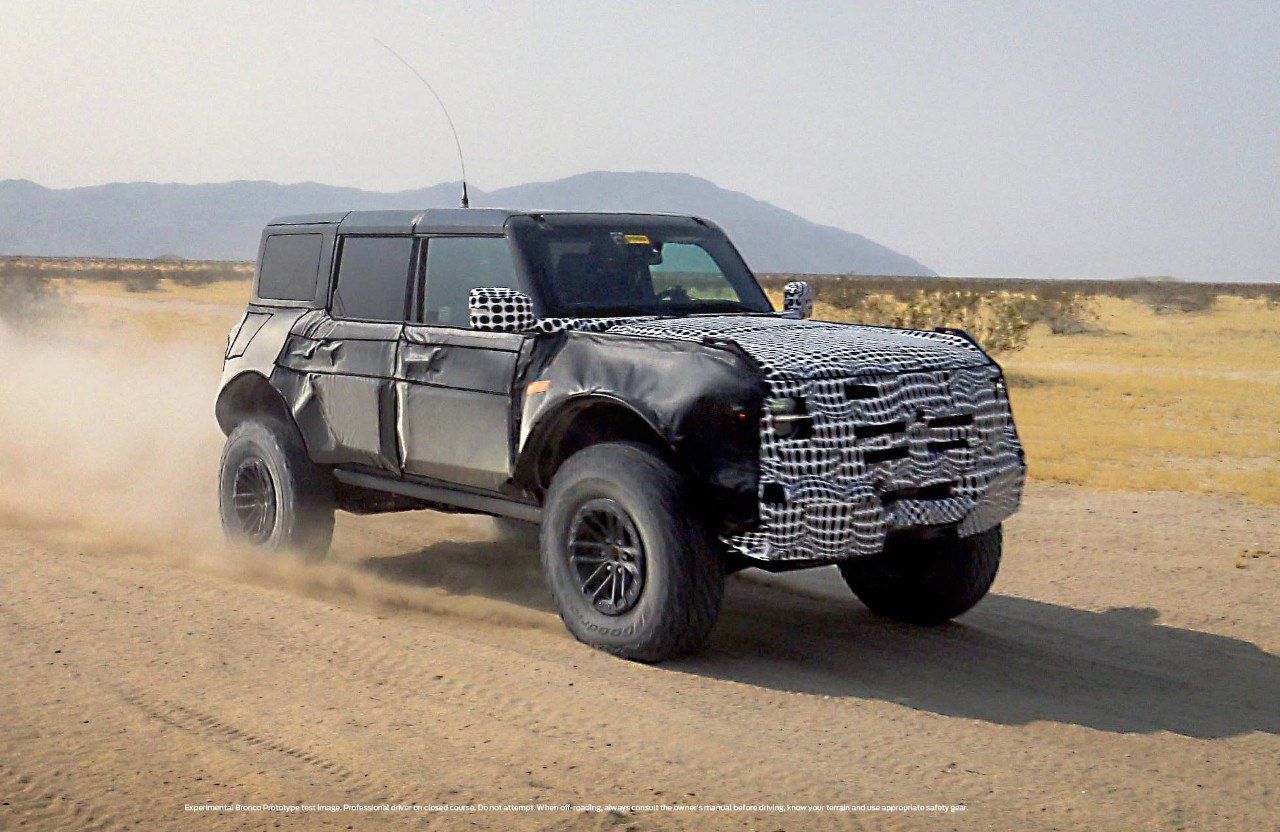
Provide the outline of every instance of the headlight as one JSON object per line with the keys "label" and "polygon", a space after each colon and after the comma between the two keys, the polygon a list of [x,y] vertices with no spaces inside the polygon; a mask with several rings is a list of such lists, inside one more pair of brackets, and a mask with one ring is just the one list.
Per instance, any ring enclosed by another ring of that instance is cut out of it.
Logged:
{"label": "headlight", "polygon": [[813,435],[813,419],[808,413],[803,399],[775,397],[765,400],[765,409],[771,414],[776,435],[780,438],[791,439],[805,439]]}
{"label": "headlight", "polygon": [[766,400],[765,403],[766,410],[773,415],[778,416],[804,412],[803,399],[791,398],[774,397]]}

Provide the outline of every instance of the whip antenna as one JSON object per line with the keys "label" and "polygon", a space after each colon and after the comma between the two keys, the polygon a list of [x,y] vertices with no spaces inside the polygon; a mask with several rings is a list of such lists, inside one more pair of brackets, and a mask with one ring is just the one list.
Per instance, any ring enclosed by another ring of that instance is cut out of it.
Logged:
{"label": "whip antenna", "polygon": [[459,138],[453,121],[442,99],[435,89],[419,71],[403,57],[388,45],[376,37],[371,38],[388,52],[421,81],[436,101],[445,117],[455,142],[461,170],[461,184],[462,188],[461,207],[468,208],[469,204],[467,189],[465,162]]}

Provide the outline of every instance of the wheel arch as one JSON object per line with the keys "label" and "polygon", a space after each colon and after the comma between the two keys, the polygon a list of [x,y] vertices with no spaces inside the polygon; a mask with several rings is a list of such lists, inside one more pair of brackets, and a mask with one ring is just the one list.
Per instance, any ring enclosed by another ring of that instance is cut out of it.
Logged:
{"label": "wheel arch", "polygon": [[521,447],[514,473],[514,480],[542,495],[561,464],[576,452],[591,445],[614,441],[635,441],[651,447],[661,456],[674,464],[678,458],[669,439],[658,426],[654,418],[624,399],[605,393],[586,393],[571,397],[559,403],[549,412],[541,415]]}
{"label": "wheel arch", "polygon": [[221,389],[215,405],[215,415],[219,425],[225,435],[229,435],[234,428],[248,418],[258,415],[269,415],[280,419],[289,424],[295,424],[293,414],[283,396],[264,375],[256,371],[248,370],[237,375]]}

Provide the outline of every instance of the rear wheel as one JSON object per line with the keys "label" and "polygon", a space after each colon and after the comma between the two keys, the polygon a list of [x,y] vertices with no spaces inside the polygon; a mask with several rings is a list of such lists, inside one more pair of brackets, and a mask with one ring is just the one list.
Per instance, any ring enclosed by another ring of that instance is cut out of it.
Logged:
{"label": "rear wheel", "polygon": [[696,510],[683,478],[652,451],[641,444],[619,442],[594,445],[574,454],[556,473],[545,502],[541,533],[541,556],[545,575],[565,626],[581,641],[624,658],[650,663],[689,653],[703,645],[718,616],[724,585],[724,567]]}
{"label": "rear wheel", "polygon": [[934,540],[889,540],[882,555],[872,558],[859,558],[840,562],[839,569],[849,587],[872,612],[888,618],[921,625],[941,624],[969,610],[987,594],[997,574],[1002,552],[1002,534],[1000,525],[967,538],[945,538]]}
{"label": "rear wheel", "polygon": [[220,513],[224,530],[231,541],[268,551],[291,550],[315,558],[323,557],[330,547],[334,524],[334,497],[330,474],[309,460],[301,438],[293,426],[278,419],[263,417],[244,421],[231,432],[225,445],[220,468]]}

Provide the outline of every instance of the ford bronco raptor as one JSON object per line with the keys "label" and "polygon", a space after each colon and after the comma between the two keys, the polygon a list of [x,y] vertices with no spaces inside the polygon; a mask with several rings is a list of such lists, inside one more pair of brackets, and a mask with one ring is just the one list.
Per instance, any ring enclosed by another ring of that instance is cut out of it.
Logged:
{"label": "ford bronco raptor", "polygon": [[263,231],[251,303],[229,336],[216,416],[227,438],[220,471],[220,516],[229,536],[262,548],[323,555],[331,541],[335,509],[364,513],[425,508],[492,515],[512,524],[540,524],[541,565],[563,621],[579,640],[624,657],[652,662],[689,652],[704,643],[718,614],[726,574],[749,566],[772,571],[835,564],[854,593],[875,613],[920,625],[939,624],[970,609],[990,589],[1001,557],[1001,522],[1019,506],[1026,469],[1000,368],[964,332],[909,330],[809,321],[813,295],[807,283],[789,283],[777,313],[725,233],[702,218],[669,215],[448,209],[416,212],[372,211],[278,219]]}

